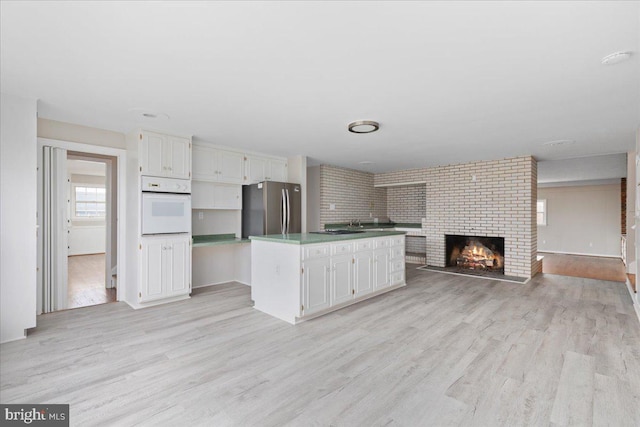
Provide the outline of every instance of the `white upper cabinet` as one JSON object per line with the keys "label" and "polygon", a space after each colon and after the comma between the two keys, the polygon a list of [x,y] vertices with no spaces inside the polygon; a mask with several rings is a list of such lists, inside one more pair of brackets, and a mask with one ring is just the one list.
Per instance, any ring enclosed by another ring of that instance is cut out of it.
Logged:
{"label": "white upper cabinet", "polygon": [[264,181],[271,181],[288,182],[288,166],[286,160],[282,159],[271,158],[253,155],[246,155],[245,160],[245,184],[251,184]]}
{"label": "white upper cabinet", "polygon": [[282,160],[272,159],[270,161],[270,171],[267,180],[275,181],[280,182],[288,182],[288,173],[287,162]]}
{"label": "white upper cabinet", "polygon": [[194,180],[192,183],[192,198],[191,203],[192,209],[221,209],[238,210],[242,209],[242,186],[238,184],[226,184]]}
{"label": "white upper cabinet", "polygon": [[193,145],[193,179],[205,181],[214,181],[232,184],[242,184],[244,181],[244,154],[239,152],[229,151],[197,144]]}
{"label": "white upper cabinet", "polygon": [[140,135],[140,156],[139,161],[141,174],[147,176],[155,176],[187,179],[191,179],[191,140],[187,138],[166,135],[147,131],[143,131]]}

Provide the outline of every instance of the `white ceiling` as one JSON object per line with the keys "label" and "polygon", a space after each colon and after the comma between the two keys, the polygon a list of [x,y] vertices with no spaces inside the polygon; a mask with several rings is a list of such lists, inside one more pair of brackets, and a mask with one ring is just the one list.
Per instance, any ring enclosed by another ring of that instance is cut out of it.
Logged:
{"label": "white ceiling", "polygon": [[[640,115],[640,2],[149,2],[2,2],[1,7],[1,91],[39,99],[39,113],[42,117],[128,133],[139,124],[130,109],[143,108],[168,114],[171,119],[150,125],[168,131],[193,134],[195,139],[278,155],[307,155],[314,161],[376,172],[532,154],[543,160],[631,151]],[[347,132],[347,123],[361,118],[380,121],[379,132],[362,136]],[[612,66],[600,65],[601,57],[619,50],[633,50],[632,60]],[[573,144],[549,147],[542,143],[563,138],[577,141]],[[359,165],[362,160],[376,162],[370,166]]]}

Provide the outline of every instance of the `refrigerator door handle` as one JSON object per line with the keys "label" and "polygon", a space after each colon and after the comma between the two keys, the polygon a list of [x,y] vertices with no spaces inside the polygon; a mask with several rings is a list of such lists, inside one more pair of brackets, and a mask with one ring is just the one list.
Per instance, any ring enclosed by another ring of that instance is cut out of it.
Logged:
{"label": "refrigerator door handle", "polygon": [[285,189],[287,201],[286,205],[287,207],[287,214],[286,227],[286,231],[287,235],[289,233],[290,223],[290,198],[288,189]]}
{"label": "refrigerator door handle", "polygon": [[282,193],[280,210],[281,224],[281,234],[285,234],[286,229],[286,225],[285,220],[286,222],[285,211],[286,197],[284,188],[283,190],[282,188]]}

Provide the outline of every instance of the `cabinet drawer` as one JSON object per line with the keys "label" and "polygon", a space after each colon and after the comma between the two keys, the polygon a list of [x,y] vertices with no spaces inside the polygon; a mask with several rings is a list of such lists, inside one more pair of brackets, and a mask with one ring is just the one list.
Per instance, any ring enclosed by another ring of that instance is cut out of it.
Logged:
{"label": "cabinet drawer", "polygon": [[356,252],[365,251],[373,249],[373,240],[365,240],[361,241],[357,241],[355,244],[355,250]]}
{"label": "cabinet drawer", "polygon": [[330,252],[328,243],[327,245],[321,245],[305,246],[303,249],[303,259],[307,259],[318,258],[329,256]]}
{"label": "cabinet drawer", "polygon": [[392,261],[390,263],[390,272],[393,273],[401,271],[404,271],[405,265],[405,263],[403,259]]}
{"label": "cabinet drawer", "polygon": [[390,239],[390,245],[393,246],[403,246],[404,244],[404,236],[395,236]]}
{"label": "cabinet drawer", "polygon": [[389,247],[389,239],[387,238],[383,238],[379,239],[376,239],[375,242],[375,248],[382,248]]}
{"label": "cabinet drawer", "polygon": [[396,247],[394,247],[390,249],[390,258],[392,259],[403,258],[404,256],[404,247],[400,246]]}
{"label": "cabinet drawer", "polygon": [[391,285],[395,285],[403,282],[404,280],[404,271],[400,271],[398,272],[392,273],[390,276],[390,283]]}
{"label": "cabinet drawer", "polygon": [[331,255],[335,255],[348,254],[353,252],[353,244],[351,243],[339,243],[337,244],[332,244],[331,247]]}

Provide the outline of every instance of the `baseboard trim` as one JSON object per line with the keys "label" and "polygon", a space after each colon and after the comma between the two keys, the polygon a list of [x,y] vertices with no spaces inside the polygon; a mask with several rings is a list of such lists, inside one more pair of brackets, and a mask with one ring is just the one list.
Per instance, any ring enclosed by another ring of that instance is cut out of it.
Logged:
{"label": "baseboard trim", "polygon": [[638,300],[638,296],[633,290],[630,282],[628,278],[628,276],[625,282],[627,288],[630,294],[630,296],[632,300],[632,304],[634,308],[634,310],[638,318],[639,323],[640,321],[640,300]]}
{"label": "baseboard trim", "polygon": [[542,254],[546,253],[551,254],[557,254],[570,255],[585,256],[598,257],[613,258],[622,259],[621,255],[599,254],[582,253],[576,252],[550,251],[552,250],[538,250],[538,253],[542,253]]}

